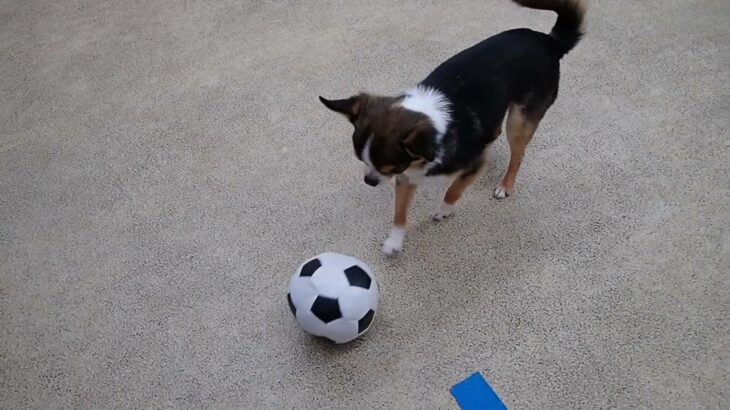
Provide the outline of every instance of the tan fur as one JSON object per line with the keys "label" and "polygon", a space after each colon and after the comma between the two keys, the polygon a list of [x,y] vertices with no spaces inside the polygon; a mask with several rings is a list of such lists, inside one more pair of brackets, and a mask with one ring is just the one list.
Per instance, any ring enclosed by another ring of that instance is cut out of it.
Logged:
{"label": "tan fur", "polygon": [[[463,62],[456,57],[444,63],[446,71],[434,71],[430,87],[420,83],[416,88],[435,88],[427,90],[436,101],[434,106],[425,108],[411,105],[410,96],[388,97],[363,94],[340,100],[320,99],[325,106],[346,116],[354,124],[353,143],[356,154],[367,166],[364,182],[375,187],[380,180],[395,177],[394,226],[382,249],[388,256],[401,250],[409,209],[419,183],[430,176],[455,176],[433,218],[438,221],[451,216],[454,207],[465,191],[481,175],[486,159],[470,151],[484,148],[480,141],[490,145],[502,132],[502,127],[494,122],[504,116],[504,106],[510,102],[505,127],[510,150],[510,160],[503,177],[493,193],[496,198],[505,198],[513,192],[516,178],[528,145],[545,113],[556,98],[558,71],[551,64],[552,56],[558,58],[568,53],[578,42],[584,34],[582,26],[586,9],[584,0],[512,0],[516,3],[530,8],[555,11],[558,17],[550,33],[554,40],[552,45],[546,45],[549,54],[536,54],[535,60],[547,63],[544,71],[535,71],[533,78],[504,76],[508,81],[500,96],[493,96],[492,102],[473,99],[474,107],[469,107],[471,88],[464,94],[464,87],[480,86],[479,82],[472,84],[461,77],[477,77],[486,67],[480,55],[475,57],[476,70],[459,70]],[[468,112],[476,119],[471,127],[463,122],[464,112]],[[521,79],[530,80],[521,88],[511,83]],[[439,88],[441,82],[445,93],[452,92],[453,101],[449,101]],[[474,111],[492,110],[499,107],[499,113],[482,113]],[[526,37],[524,41],[541,42],[535,35],[531,34],[533,41]],[[451,74],[457,75],[452,80],[440,78]],[[498,78],[498,74],[484,73],[492,78]],[[486,135],[472,135],[478,129]],[[534,91],[522,90],[526,87],[534,87]],[[536,82],[547,82],[540,88]],[[507,58],[500,52],[497,58]],[[519,100],[525,107],[513,103]],[[467,104],[463,113],[461,103]],[[450,127],[450,120],[457,125]],[[404,109],[403,104],[413,109]],[[532,48],[526,47],[525,54]]]}
{"label": "tan fur", "polygon": [[516,176],[525,154],[525,149],[535,132],[541,118],[534,116],[530,116],[525,114],[520,106],[516,105],[511,105],[509,109],[506,123],[507,137],[510,149],[510,160],[504,176],[500,184],[509,194],[513,193]]}
{"label": "tan fur", "polygon": [[395,202],[394,225],[401,228],[405,227],[407,220],[407,215],[417,187],[416,185],[409,183],[405,179],[397,178],[395,186]]}
{"label": "tan fur", "polygon": [[393,165],[385,165],[379,169],[379,172],[384,175],[388,175],[392,173],[395,168]]}
{"label": "tan fur", "polygon": [[466,174],[459,175],[452,183],[445,194],[444,201],[446,204],[453,205],[459,200],[463,193],[482,173],[485,167],[484,168],[484,162],[477,171]]}

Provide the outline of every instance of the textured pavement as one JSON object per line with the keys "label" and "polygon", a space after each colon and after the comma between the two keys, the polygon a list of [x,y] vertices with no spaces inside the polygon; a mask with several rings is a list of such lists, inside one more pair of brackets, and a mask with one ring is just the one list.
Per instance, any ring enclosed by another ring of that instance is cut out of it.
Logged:
{"label": "textured pavement", "polygon": [[[448,388],[478,370],[511,409],[645,408],[668,409],[729,409],[730,363],[730,160],[730,2],[719,0],[594,1],[590,6],[585,40],[564,59],[560,95],[531,143],[512,198],[498,202],[490,194],[508,160],[503,138],[492,149],[488,171],[466,195],[453,218],[436,225],[428,219],[444,190],[433,186],[418,192],[402,256],[388,260],[379,251],[391,219],[391,192],[365,186],[349,140],[350,125],[321,106],[316,96],[341,97],[363,90],[389,95],[411,86],[448,56],[502,30],[518,27],[549,31],[554,14],[521,9],[506,0],[404,1],[76,1],[0,0],[0,408],[91,408],[348,408],[418,409],[456,408]],[[290,273],[303,259],[327,250],[354,255],[370,264],[381,281],[381,308],[366,338],[336,349],[306,336],[291,318],[284,296]]]}

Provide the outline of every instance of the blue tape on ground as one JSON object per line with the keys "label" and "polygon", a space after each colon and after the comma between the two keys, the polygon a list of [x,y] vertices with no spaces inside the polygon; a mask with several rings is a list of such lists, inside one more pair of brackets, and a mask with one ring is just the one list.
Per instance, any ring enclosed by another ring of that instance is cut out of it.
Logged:
{"label": "blue tape on ground", "polygon": [[462,410],[507,410],[507,408],[502,402],[495,392],[491,388],[480,373],[475,373],[458,383],[451,388],[451,393],[454,397]]}

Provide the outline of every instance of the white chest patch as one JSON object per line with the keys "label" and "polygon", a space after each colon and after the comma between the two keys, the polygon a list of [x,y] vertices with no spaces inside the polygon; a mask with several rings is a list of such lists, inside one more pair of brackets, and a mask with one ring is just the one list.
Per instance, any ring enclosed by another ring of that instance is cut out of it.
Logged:
{"label": "white chest patch", "polygon": [[405,97],[401,103],[403,108],[426,115],[431,121],[438,134],[436,139],[440,140],[446,132],[451,119],[450,114],[450,103],[446,97],[439,90],[421,85],[419,85],[405,92]]}
{"label": "white chest patch", "polygon": [[414,168],[412,167],[403,172],[403,175],[407,177],[409,182],[417,185],[421,184],[426,177],[427,170],[424,168]]}

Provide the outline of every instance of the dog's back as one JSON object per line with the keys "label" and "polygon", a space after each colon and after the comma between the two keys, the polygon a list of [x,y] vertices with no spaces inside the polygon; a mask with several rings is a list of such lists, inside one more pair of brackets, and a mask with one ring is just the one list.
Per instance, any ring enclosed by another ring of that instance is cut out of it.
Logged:
{"label": "dog's back", "polygon": [[555,10],[559,15],[550,35],[528,29],[514,29],[500,33],[456,54],[436,68],[421,84],[440,91],[451,103],[452,126],[455,130],[445,136],[444,143],[449,144],[449,139],[459,139],[451,144],[458,147],[449,159],[433,169],[432,174],[447,173],[467,167],[478,158],[478,154],[499,135],[504,116],[511,105],[517,105],[525,115],[538,122],[557,97],[559,78],[559,61],[582,37],[583,2],[576,0],[513,0],[519,4],[533,8]]}

